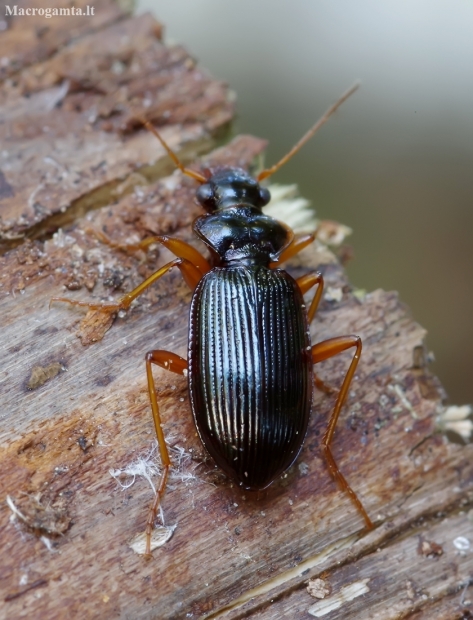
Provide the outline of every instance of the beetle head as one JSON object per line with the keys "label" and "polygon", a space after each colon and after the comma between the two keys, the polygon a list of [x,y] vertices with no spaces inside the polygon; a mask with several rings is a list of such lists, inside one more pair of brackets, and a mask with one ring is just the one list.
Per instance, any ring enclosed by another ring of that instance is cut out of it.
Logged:
{"label": "beetle head", "polygon": [[196,195],[198,202],[210,213],[223,209],[240,205],[249,205],[260,209],[268,203],[270,199],[270,192],[265,188],[260,186],[257,180],[252,177],[246,172],[239,168],[219,168],[221,169],[211,170],[207,182],[202,184],[197,190]]}

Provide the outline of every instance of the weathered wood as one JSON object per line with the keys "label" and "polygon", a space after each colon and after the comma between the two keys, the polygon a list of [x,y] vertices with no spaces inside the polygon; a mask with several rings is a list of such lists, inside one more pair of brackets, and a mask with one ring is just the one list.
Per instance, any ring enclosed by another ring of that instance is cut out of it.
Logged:
{"label": "weathered wood", "polygon": [[[102,0],[94,9],[94,19],[87,15],[63,14],[60,19],[45,18],[44,14],[45,4],[40,0],[18,0],[13,3],[2,2],[1,20],[7,27],[1,34],[2,61],[0,65],[0,80],[5,80],[4,85],[8,88],[16,89],[16,77],[20,71],[52,56],[63,46],[75,39],[95,30],[101,30],[106,26],[125,17],[131,11],[132,3],[112,0]],[[78,0],[73,4],[74,8],[86,13],[88,4],[87,0]],[[71,7],[69,2],[53,2],[47,6],[67,9]],[[44,10],[42,15],[38,13],[38,9]],[[6,5],[10,6],[10,11],[6,10]],[[29,10],[29,14],[24,13]]]}
{"label": "weathered wood", "polygon": [[138,18],[124,20],[74,41],[51,58],[26,70],[16,78],[14,92],[8,82],[0,90],[0,101],[3,105],[0,126],[1,157],[0,194],[2,201],[0,228],[0,246],[7,250],[24,237],[36,238],[69,222],[91,208],[107,204],[114,198],[118,184],[138,169],[150,179],[173,169],[156,139],[146,131],[130,133],[144,116],[162,125],[162,134],[173,148],[180,148],[184,160],[210,148],[210,136],[230,120],[232,112],[226,87],[199,70],[186,51],[179,46],[168,48],[160,42],[161,28],[148,14]]}
{"label": "weathered wood", "polygon": [[[97,34],[82,34],[47,60],[40,55],[17,78],[35,93],[1,91],[2,145],[9,153],[0,204],[5,249],[18,245],[0,258],[1,374],[2,383],[0,481],[0,617],[71,618],[265,618],[461,618],[467,609],[473,553],[457,549],[459,535],[472,542],[473,447],[453,444],[436,431],[436,418],[442,410],[443,391],[422,360],[424,330],[415,324],[394,293],[376,291],[365,296],[353,290],[333,255],[320,243],[288,267],[295,276],[317,267],[324,271],[328,289],[311,332],[314,340],[355,332],[364,339],[363,356],[337,431],[334,452],[342,469],[378,527],[364,533],[362,520],[345,496],[337,491],[320,456],[319,442],[334,400],[316,392],[308,436],[298,461],[282,479],[260,494],[243,493],[215,469],[199,442],[191,418],[185,379],[156,370],[166,438],[172,447],[174,469],[163,505],[166,526],[177,525],[173,535],[147,562],[130,548],[130,541],[143,530],[153,493],[142,473],[149,472],[154,482],[157,459],[144,370],[144,352],[159,346],[186,355],[189,292],[177,272],[160,280],[104,335],[83,322],[84,312],[58,303],[48,309],[50,297],[62,295],[77,299],[116,298],[170,259],[166,249],[131,255],[101,244],[90,229],[101,230],[121,244],[164,232],[190,241],[192,220],[200,211],[194,200],[195,183],[172,170],[157,140],[135,126],[133,118],[140,113],[166,124],[160,130],[187,159],[209,149],[216,131],[227,124],[232,112],[224,87],[203,74],[180,48],[167,50],[156,36],[160,29],[149,17],[111,23]],[[242,136],[206,158],[205,162],[249,166],[264,147],[264,141]],[[331,594],[321,603],[341,606],[321,617],[322,605],[305,590],[308,580],[320,577],[330,586]],[[320,374],[329,384],[339,384],[349,360],[348,354],[321,365]],[[113,49],[125,40],[131,64],[113,73]],[[52,98],[57,108],[37,107]],[[189,81],[205,82],[197,92]],[[62,92],[64,80],[77,85]],[[32,87],[31,75],[42,76]],[[81,342],[101,340],[88,347]]]}

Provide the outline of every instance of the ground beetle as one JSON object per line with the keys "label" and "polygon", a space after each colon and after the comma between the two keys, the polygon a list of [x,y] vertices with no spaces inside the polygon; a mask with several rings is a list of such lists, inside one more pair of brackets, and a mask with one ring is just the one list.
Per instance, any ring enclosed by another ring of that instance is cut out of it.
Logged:
{"label": "ground beetle", "polygon": [[[262,212],[270,197],[269,191],[259,183],[278,170],[317,130],[356,89],[357,84],[341,97],[303,137],[283,159],[254,178],[242,169],[225,167],[207,170],[205,175],[184,167],[152,125],[143,119],[143,124],[154,133],[179,169],[201,183],[195,197],[208,213],[195,219],[193,230],[210,251],[210,263],[201,253],[183,241],[162,236],[149,238],[134,247],[144,249],[153,243],[161,243],[177,256],[115,304],[94,304],[62,298],[53,299],[110,313],[125,310],[144,290],[174,267],[178,267],[193,292],[190,314],[188,361],[169,351],[155,350],[146,353],[148,387],[163,468],[160,484],[146,523],[146,556],[151,553],[151,536],[161,499],[164,493],[171,463],[163,434],[152,371],[153,364],[188,377],[191,405],[196,427],[203,444],[218,465],[245,490],[265,489],[292,464],[300,451],[307,430],[312,400],[312,382],[324,389],[324,384],[313,372],[313,365],[352,348],[355,352],[341,387],[322,442],[322,448],[331,474],[356,506],[370,529],[373,525],[362,504],[339,470],[330,449],[338,417],[360,358],[362,343],[358,336],[336,337],[314,345],[310,341],[309,325],[315,314],[324,289],[321,273],[310,273],[295,280],[279,266],[314,241],[315,234],[296,236],[289,227]],[[302,295],[315,286],[316,290],[307,313]],[[117,247],[99,232],[101,240]]]}

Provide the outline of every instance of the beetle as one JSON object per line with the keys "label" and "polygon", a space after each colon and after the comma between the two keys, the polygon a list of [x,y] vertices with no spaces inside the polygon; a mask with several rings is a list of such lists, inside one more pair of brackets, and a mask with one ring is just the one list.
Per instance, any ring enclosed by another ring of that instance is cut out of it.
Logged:
{"label": "beetle", "polygon": [[[188,243],[165,236],[147,238],[133,248],[145,249],[153,243],[160,243],[178,257],[159,269],[117,303],[95,304],[58,297],[52,299],[109,313],[128,309],[132,301],[173,267],[178,267],[193,292],[190,310],[188,360],[168,351],[154,349],[146,354],[146,370],[150,400],[163,468],[159,486],[146,523],[146,555],[150,556],[152,531],[166,486],[171,463],[164,437],[152,370],[153,364],[187,377],[193,416],[201,441],[218,466],[245,490],[263,490],[289,468],[300,452],[307,430],[311,410],[313,382],[323,389],[325,384],[313,373],[313,365],[350,349],[355,352],[342,383],[322,441],[322,449],[330,472],[341,489],[346,492],[364,519],[367,528],[373,528],[373,524],[361,502],[338,468],[330,448],[339,415],[360,358],[362,343],[358,335],[337,337],[311,345],[309,327],[322,297],[324,282],[322,274],[316,272],[294,279],[279,266],[315,240],[315,234],[296,236],[288,226],[263,213],[262,208],[270,201],[270,193],[260,182],[275,172],[299,150],[357,88],[357,83],[340,98],[278,163],[263,171],[255,178],[240,168],[223,167],[207,170],[205,175],[185,167],[151,124],[145,120],[141,121],[158,139],[178,168],[199,183],[195,197],[206,212],[194,221],[193,230],[209,250],[210,260]],[[308,312],[305,308],[303,294],[316,287]],[[99,232],[99,239],[118,247]]]}

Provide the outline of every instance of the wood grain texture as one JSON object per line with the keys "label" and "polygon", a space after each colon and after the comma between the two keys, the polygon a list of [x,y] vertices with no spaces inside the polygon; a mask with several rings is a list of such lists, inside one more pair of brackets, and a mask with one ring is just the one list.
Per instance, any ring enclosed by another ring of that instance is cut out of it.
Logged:
{"label": "wood grain texture", "polygon": [[[14,3],[2,2],[2,12],[1,17],[7,28],[1,32],[2,52],[2,62],[0,68],[0,78],[7,88],[16,88],[16,77],[28,67],[35,66],[57,53],[62,47],[75,39],[95,30],[100,30],[108,25],[126,17],[130,13],[132,4],[126,1],[120,3],[113,0],[103,0],[94,7],[94,20],[86,15],[63,15],[60,19],[46,18],[38,13],[38,9],[45,9],[45,4],[40,0],[19,0]],[[70,3],[57,1],[47,4],[49,8],[61,8],[66,9],[71,7]],[[74,8],[86,12],[88,4],[87,0],[78,0],[73,4]],[[25,10],[29,10],[29,15],[25,14]],[[11,8],[7,11],[6,6]]]}
{"label": "wood grain texture", "polygon": [[2,211],[0,223],[0,248],[7,249],[15,245],[25,236],[36,238],[71,221],[91,208],[107,204],[115,198],[118,186],[135,170],[151,179],[163,174],[163,166],[171,172],[172,166],[156,138],[146,131],[134,132],[143,117],[162,125],[162,134],[172,148],[179,150],[184,160],[210,147],[212,134],[223,128],[233,115],[227,88],[197,68],[188,53],[181,46],[167,47],[160,40],[161,26],[147,14],[134,19],[122,20],[104,30],[89,33],[60,49],[56,55],[26,70],[16,79],[14,89],[8,81],[0,90],[1,113],[0,136],[2,147],[0,194],[2,198]]}
{"label": "wood grain texture", "polygon": [[[155,374],[174,469],[163,505],[165,524],[177,526],[172,537],[147,563],[128,543],[143,529],[153,492],[146,478],[118,473],[141,461],[157,462],[144,368],[145,351],[159,347],[186,356],[190,293],[176,270],[158,282],[110,326],[78,309],[48,302],[53,295],[85,300],[117,298],[170,259],[164,248],[131,255],[102,244],[91,231],[100,230],[119,243],[133,242],[153,234],[170,234],[190,241],[192,220],[201,213],[194,200],[195,182],[173,172],[157,141],[132,122],[137,111],[160,123],[163,134],[188,159],[210,149],[220,128],[225,127],[233,111],[225,87],[199,70],[181,48],[166,49],[159,38],[160,27],[149,18],[120,18],[79,32],[66,48],[61,44],[18,65],[18,91],[4,81],[1,87],[2,149],[10,153],[1,164],[0,190],[4,256],[0,257],[1,379],[0,438],[0,618],[221,619],[399,618],[449,620],[471,614],[472,540],[473,447],[452,444],[435,429],[444,393],[422,358],[424,330],[414,322],[395,293],[378,290],[363,296],[352,289],[335,257],[320,243],[287,268],[295,278],[318,266],[324,273],[328,288],[311,331],[313,343],[332,336],[355,333],[363,337],[364,352],[333,442],[334,455],[377,527],[368,534],[349,500],[337,491],[320,456],[319,443],[335,399],[316,392],[307,440],[295,465],[265,492],[243,493],[217,470],[199,443],[192,420],[185,379],[157,370]],[[200,161],[248,167],[265,147],[263,140],[242,136]],[[319,375],[331,385],[339,385],[349,362],[350,353],[321,364]],[[332,593],[320,602],[334,607],[321,617],[322,605],[306,591],[307,581],[321,576]],[[188,82],[199,74],[205,84],[198,93]],[[86,339],[100,341],[84,347]],[[127,54],[118,47],[125,40]]]}

